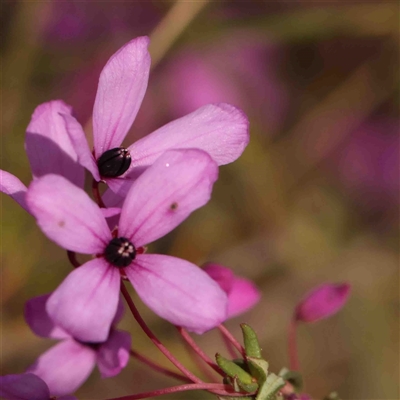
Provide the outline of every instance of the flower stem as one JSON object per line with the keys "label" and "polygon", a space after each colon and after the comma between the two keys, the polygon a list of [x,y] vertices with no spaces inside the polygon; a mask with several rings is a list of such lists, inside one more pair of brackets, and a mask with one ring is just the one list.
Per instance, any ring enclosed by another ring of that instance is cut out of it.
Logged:
{"label": "flower stem", "polygon": [[220,324],[218,327],[218,328],[223,335],[245,358],[245,351],[241,344],[237,341],[224,325]]}
{"label": "flower stem", "polygon": [[158,349],[189,379],[193,382],[198,383],[204,383],[203,381],[193,374],[178,361],[172,354],[159,340],[150,329],[144,321],[141,316],[133,302],[123,282],[121,282],[121,291],[129,307],[132,314],[144,332]]}
{"label": "flower stem", "polygon": [[106,207],[102,200],[99,190],[99,182],[97,182],[94,178],[92,181],[92,190],[93,196],[96,202],[100,208],[106,208]]}
{"label": "flower stem", "polygon": [[76,253],[72,251],[67,250],[67,253],[68,259],[75,269],[81,266],[81,264],[77,261],[76,257]]}
{"label": "flower stem", "polygon": [[158,372],[162,373],[167,376],[169,376],[187,383],[191,383],[192,381],[188,378],[185,376],[170,370],[159,365],[155,363],[154,362],[143,355],[132,349],[130,351],[130,355],[135,358],[152,368],[154,370]]}
{"label": "flower stem", "polygon": [[201,359],[222,376],[225,376],[225,374],[219,366],[206,354],[204,352],[197,344],[185,329],[177,326],[176,328],[182,337],[185,341]]}
{"label": "flower stem", "polygon": [[297,348],[296,333],[297,324],[295,319],[292,319],[292,320],[289,326],[288,333],[288,341],[289,361],[289,365],[291,370],[299,371],[299,368],[298,352]]}
{"label": "flower stem", "polygon": [[148,392],[116,398],[108,399],[109,400],[136,400],[168,394],[186,391],[201,390],[207,390],[220,395],[226,395],[232,397],[241,397],[250,395],[250,393],[233,392],[232,387],[223,384],[209,383],[198,383],[194,384],[189,384],[176,386]]}
{"label": "flower stem", "polygon": [[220,330],[221,336],[230,355],[232,359],[238,358],[237,357],[236,349],[232,344],[229,340],[228,340],[226,336],[222,334],[222,333]]}

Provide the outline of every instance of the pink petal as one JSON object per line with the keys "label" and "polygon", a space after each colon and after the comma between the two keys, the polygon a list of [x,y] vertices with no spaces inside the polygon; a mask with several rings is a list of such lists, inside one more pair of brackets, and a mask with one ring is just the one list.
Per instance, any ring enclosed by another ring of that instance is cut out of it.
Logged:
{"label": "pink petal", "polygon": [[46,337],[58,339],[63,339],[71,336],[60,327],[55,324],[48,314],[46,310],[46,303],[51,294],[47,294],[45,295],[36,297],[31,299],[26,302],[24,312],[26,321],[33,332],[37,335],[42,337]]}
{"label": "pink petal", "polygon": [[95,160],[91,152],[84,132],[82,127],[78,121],[71,115],[65,114],[61,114],[61,116],[64,120],[66,128],[67,133],[70,139],[76,153],[78,162],[91,173],[93,177],[96,181],[100,181],[100,177],[97,165]]}
{"label": "pink petal", "polygon": [[111,330],[108,340],[102,345],[100,347],[97,353],[97,364],[101,374],[102,378],[112,377],[118,374],[128,363],[130,355],[131,341],[131,337],[129,333],[117,330]]}
{"label": "pink petal", "polygon": [[0,396],[8,400],[50,400],[50,394],[49,389],[44,381],[35,375],[30,373],[23,374],[0,376]]}
{"label": "pink petal", "polygon": [[310,322],[314,322],[332,315],[339,311],[346,303],[350,295],[350,285],[346,283],[340,284],[329,284],[324,284],[314,289],[300,302],[296,308],[295,317],[296,321]]}
{"label": "pink petal", "polygon": [[253,283],[249,280],[239,277],[235,277],[232,288],[228,296],[228,319],[239,315],[249,310],[258,303],[261,297],[261,293]]}
{"label": "pink petal", "polygon": [[227,164],[237,159],[243,152],[249,141],[249,123],[245,114],[240,110],[229,104],[222,103],[206,105],[187,115],[163,126],[149,135],[144,137],[129,147],[132,159],[131,168],[149,166],[166,150],[171,149],[196,148],[206,151],[220,165]]}
{"label": "pink petal", "polygon": [[117,216],[121,213],[121,208],[117,207],[112,207],[108,208],[102,208],[100,209],[104,217],[105,218],[109,218]]}
{"label": "pink petal", "polygon": [[218,175],[218,167],[208,154],[200,150],[172,150],[165,153],[134,182],[125,200],[121,213],[119,228],[120,235],[130,239],[134,245],[138,247],[151,242],[163,236],[173,229],[189,216],[191,212],[207,203],[210,198],[213,184],[216,180]]}
{"label": "pink petal", "polygon": [[84,191],[72,184],[64,178],[56,175],[47,175],[32,182],[29,188],[26,196],[26,200],[31,212],[36,218],[38,224],[47,236],[61,246],[69,250],[87,254],[103,253],[104,248],[111,238],[111,233],[100,209],[89,197]]}
{"label": "pink petal", "polygon": [[26,204],[25,197],[27,189],[25,185],[15,176],[5,171],[0,170],[0,191],[8,195],[14,199],[19,205],[29,212],[28,208]]}
{"label": "pink petal", "polygon": [[233,286],[234,281],[235,277],[233,271],[228,268],[222,266],[218,264],[212,263],[208,263],[202,268],[212,279],[218,283],[220,287],[224,290],[225,293],[229,294]]}
{"label": "pink petal", "polygon": [[97,258],[88,262],[71,272],[50,297],[46,305],[47,312],[56,324],[60,326],[73,336],[74,338],[83,342],[103,342],[107,339],[110,327],[117,310],[119,296],[120,278],[120,274],[118,269],[110,265],[102,258]]}
{"label": "pink petal", "polygon": [[94,145],[96,158],[100,157],[104,151],[120,146],[132,124],[138,111],[144,96],[147,86],[151,60],[147,49],[149,42],[149,37],[138,37],[125,45],[116,52],[109,60],[105,66],[100,76],[98,88],[94,106],[93,117]]}
{"label": "pink petal", "polygon": [[60,113],[71,115],[73,109],[60,100],[55,100],[40,105],[35,109],[30,122],[27,128],[25,143],[26,150],[31,166],[33,177],[39,177],[51,173],[63,176],[80,187],[83,187],[84,181],[84,171],[81,165],[77,161],[77,155],[68,135],[66,130],[64,121]]}
{"label": "pink petal", "polygon": [[83,384],[94,368],[96,359],[96,352],[88,346],[83,345],[72,339],[67,339],[54,346],[40,356],[32,366],[27,370],[38,376],[46,382],[52,395],[57,396],[67,395],[73,392]]}
{"label": "pink petal", "polygon": [[227,296],[215,281],[210,278],[204,271],[188,261],[169,256],[141,254],[137,256],[133,263],[124,270],[132,284],[144,303],[158,315],[173,324],[182,326],[189,330],[200,334],[215,327],[225,320],[227,315]]}

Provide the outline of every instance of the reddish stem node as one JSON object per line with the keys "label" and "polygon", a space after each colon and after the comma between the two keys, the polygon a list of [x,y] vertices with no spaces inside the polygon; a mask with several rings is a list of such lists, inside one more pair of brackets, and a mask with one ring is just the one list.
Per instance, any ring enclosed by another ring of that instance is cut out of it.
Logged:
{"label": "reddish stem node", "polygon": [[218,365],[206,354],[204,352],[197,344],[185,329],[177,326],[176,328],[182,337],[185,341],[190,347],[199,357],[219,374],[222,376],[226,375]]}
{"label": "reddish stem node", "polygon": [[223,395],[233,397],[242,397],[251,395],[251,393],[242,393],[234,392],[230,386],[222,384],[210,383],[198,383],[196,384],[189,384],[171,387],[144,393],[116,398],[108,399],[109,400],[136,400],[168,394],[186,391],[201,390],[206,390],[219,395]]}

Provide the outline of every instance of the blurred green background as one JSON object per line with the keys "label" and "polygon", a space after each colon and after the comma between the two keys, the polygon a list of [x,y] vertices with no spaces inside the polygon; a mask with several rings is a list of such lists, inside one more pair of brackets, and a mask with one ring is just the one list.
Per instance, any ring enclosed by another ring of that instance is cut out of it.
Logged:
{"label": "blurred green background", "polygon": [[[251,121],[251,141],[241,159],[222,168],[210,203],[193,214],[175,231],[150,246],[150,250],[185,258],[199,265],[214,260],[255,281],[263,292],[262,300],[251,312],[226,323],[239,338],[239,322],[247,322],[258,331],[265,355],[275,373],[288,364],[286,330],[296,302],[312,287],[324,282],[350,282],[353,288],[351,299],[340,313],[326,321],[299,328],[299,350],[306,391],[317,400],[336,389],[343,399],[399,399],[399,261],[398,257],[399,195],[399,3],[395,2],[295,1],[136,2],[3,1],[1,16],[2,55],[1,168],[18,176],[27,186],[32,178],[24,148],[25,130],[35,106],[50,99],[62,99],[72,105],[80,122],[86,125],[88,135],[98,76],[109,56],[132,37],[151,34],[151,52],[154,63],[145,100],[126,143],[206,103],[222,101],[242,107]],[[1,300],[2,304],[1,357],[2,374],[21,373],[53,342],[35,337],[23,320],[22,309],[26,299],[52,291],[71,270],[64,251],[45,238],[29,215],[3,193],[1,197]],[[81,399],[104,399],[174,385],[178,382],[156,374],[133,359],[117,378],[101,380],[97,370],[76,394]],[[172,327],[152,314],[137,299],[142,314],[166,345],[190,367],[196,369]],[[122,327],[132,332],[133,345],[164,365],[168,365],[126,312]],[[223,347],[219,336],[214,331],[196,339],[211,355]],[[162,397],[166,399],[209,399],[210,394],[188,392]]]}

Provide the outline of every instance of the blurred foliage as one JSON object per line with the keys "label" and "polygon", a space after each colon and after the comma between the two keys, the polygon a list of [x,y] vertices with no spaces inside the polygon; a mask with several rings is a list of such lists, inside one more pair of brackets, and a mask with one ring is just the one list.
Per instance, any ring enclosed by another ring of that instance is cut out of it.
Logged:
{"label": "blurred foliage", "polygon": [[[90,134],[90,119],[98,76],[107,58],[131,37],[151,33],[162,22],[163,29],[154,34],[151,51],[158,54],[169,48],[150,76],[148,92],[127,143],[181,114],[176,99],[184,95],[186,107],[202,88],[186,93],[177,71],[178,61],[187,53],[198,53],[210,79],[219,84],[223,102],[239,103],[251,120],[251,143],[239,161],[222,168],[210,204],[195,213],[172,233],[152,245],[150,249],[187,259],[200,265],[206,261],[215,261],[234,269],[237,273],[255,280],[264,293],[261,303],[248,314],[228,322],[228,326],[240,338],[240,321],[255,327],[272,372],[287,366],[286,329],[297,301],[313,286],[326,281],[349,281],[353,287],[352,298],[343,311],[329,320],[299,329],[299,350],[306,391],[318,400],[335,389],[343,399],[399,399],[398,242],[399,53],[398,48],[399,6],[390,2],[296,2],[211,2],[192,14],[189,2],[175,12],[173,21],[164,18],[173,6],[172,2],[39,2],[15,1],[3,2],[1,17],[2,54],[2,115],[1,168],[15,174],[28,185],[31,178],[24,148],[24,135],[31,113],[40,102],[61,98],[70,103]],[[22,307],[27,299],[53,290],[70,270],[65,253],[44,237],[31,217],[7,196],[1,195],[2,330],[2,374],[21,372],[52,344],[33,335],[23,321]],[[77,393],[80,399],[116,397],[176,384],[134,361],[116,378],[101,381],[97,371]],[[141,306],[144,317],[170,350],[179,354],[187,365],[196,368],[172,328]],[[121,325],[132,333],[134,348],[143,349],[156,360],[167,365],[127,314]],[[215,331],[195,339],[212,355],[223,346]],[[165,399],[195,399],[212,398],[203,393],[167,395]],[[372,135],[381,145],[368,145],[370,121],[379,122]],[[241,52],[249,44],[258,55],[254,59]],[[189,76],[196,80],[197,68],[189,67]],[[161,37],[172,38],[170,43],[162,42]],[[344,165],[343,154],[351,161]]]}

